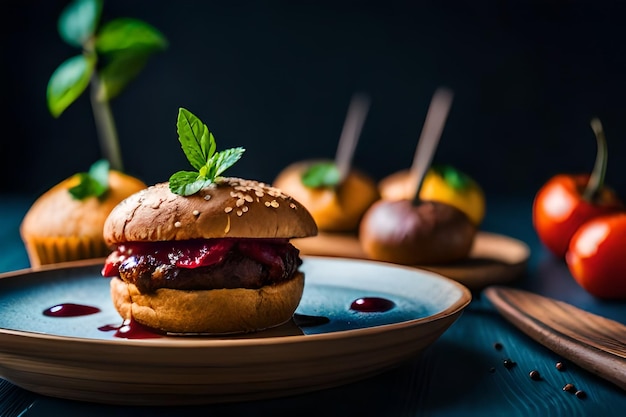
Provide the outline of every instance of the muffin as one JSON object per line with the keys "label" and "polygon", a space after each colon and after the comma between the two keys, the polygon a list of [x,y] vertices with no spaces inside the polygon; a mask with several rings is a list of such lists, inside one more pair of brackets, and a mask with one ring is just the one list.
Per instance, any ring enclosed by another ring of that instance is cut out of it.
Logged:
{"label": "muffin", "polygon": [[30,261],[31,267],[35,268],[48,264],[92,258],[106,257],[109,252],[102,235],[105,220],[113,208],[124,199],[134,193],[147,187],[139,179],[111,169],[108,173],[108,189],[101,197],[91,196],[81,199],[75,198],[69,191],[81,182],[81,174],[76,174],[58,184],[40,196],[32,205],[21,223],[20,232]]}

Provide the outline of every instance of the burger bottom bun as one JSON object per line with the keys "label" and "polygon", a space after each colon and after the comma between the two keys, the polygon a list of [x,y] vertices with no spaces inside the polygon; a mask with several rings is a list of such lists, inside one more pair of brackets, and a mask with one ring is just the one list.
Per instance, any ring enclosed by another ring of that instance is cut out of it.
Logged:
{"label": "burger bottom bun", "polygon": [[281,325],[291,319],[302,297],[304,286],[304,274],[298,271],[292,279],[278,284],[265,286],[258,289],[237,288],[233,289],[197,290],[191,291],[162,288],[152,293],[142,294],[134,284],[129,284],[118,278],[111,279],[110,287],[112,300],[117,311],[125,320],[132,319],[149,327],[171,333],[193,333],[216,334],[241,333],[257,331]]}

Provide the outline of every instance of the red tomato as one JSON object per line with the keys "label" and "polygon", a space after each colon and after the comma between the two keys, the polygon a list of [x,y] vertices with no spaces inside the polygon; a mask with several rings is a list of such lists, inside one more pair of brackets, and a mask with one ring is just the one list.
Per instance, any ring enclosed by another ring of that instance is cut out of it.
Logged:
{"label": "red tomato", "polygon": [[613,299],[626,299],[626,213],[622,212],[594,218],[583,224],[572,237],[566,257],[566,262],[571,273],[578,284],[591,294],[600,298]]}
{"label": "red tomato", "polygon": [[533,203],[533,225],[542,243],[557,257],[563,258],[568,248],[571,237],[582,224],[595,217],[622,209],[622,204],[615,193],[607,187],[602,187],[593,201],[586,201],[582,195],[590,175],[571,175],[559,174],[550,179],[538,192]]}

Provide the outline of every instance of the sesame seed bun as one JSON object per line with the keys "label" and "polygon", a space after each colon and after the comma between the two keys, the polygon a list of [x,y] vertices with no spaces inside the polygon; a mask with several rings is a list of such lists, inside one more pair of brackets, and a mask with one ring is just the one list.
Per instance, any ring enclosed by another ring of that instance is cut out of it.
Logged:
{"label": "sesame seed bun", "polygon": [[304,206],[278,189],[256,181],[233,178],[222,178],[192,196],[181,196],[171,192],[168,183],[162,183],[152,186],[129,197],[115,207],[105,222],[103,235],[107,245],[114,245],[126,242],[138,242],[184,240],[202,238],[297,238],[311,236],[317,234],[317,226],[311,215]]}

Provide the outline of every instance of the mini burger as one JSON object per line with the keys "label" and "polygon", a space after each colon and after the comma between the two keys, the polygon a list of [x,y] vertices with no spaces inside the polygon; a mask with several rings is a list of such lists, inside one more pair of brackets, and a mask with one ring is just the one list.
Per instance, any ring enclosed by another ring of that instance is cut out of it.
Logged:
{"label": "mini burger", "polygon": [[219,178],[193,195],[183,196],[171,192],[167,182],[154,185],[127,198],[111,212],[105,223],[103,235],[107,244],[114,249],[105,262],[102,275],[111,278],[110,289],[114,306],[124,319],[132,318],[141,324],[170,333],[203,333],[216,334],[250,332],[277,326],[290,320],[301,299],[304,285],[304,274],[298,269],[302,262],[298,250],[290,244],[289,239],[316,235],[317,227],[309,212],[299,203],[279,190],[259,182],[234,178]]}
{"label": "mini burger", "polygon": [[124,320],[132,319],[144,325],[170,333],[192,333],[215,334],[250,332],[277,326],[290,320],[301,299],[304,285],[304,274],[298,269],[302,262],[298,250],[288,241],[292,238],[301,238],[317,234],[317,225],[309,212],[298,202],[277,188],[255,181],[220,176],[224,171],[235,163],[244,152],[244,148],[232,148],[217,153],[214,136],[200,119],[184,108],[179,108],[177,130],[182,148],[195,171],[178,171],[169,180],[138,192],[124,200],[113,209],[104,223],[103,238],[113,251],[106,260],[102,273],[111,279],[110,288],[113,304]]}

